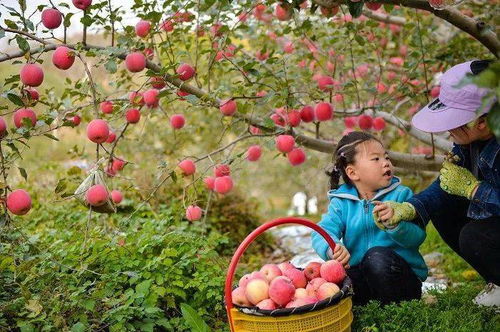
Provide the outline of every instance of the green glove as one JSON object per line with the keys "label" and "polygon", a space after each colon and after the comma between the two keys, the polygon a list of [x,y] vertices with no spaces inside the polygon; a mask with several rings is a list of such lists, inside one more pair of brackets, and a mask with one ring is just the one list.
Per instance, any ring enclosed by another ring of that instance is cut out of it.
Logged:
{"label": "green glove", "polygon": [[440,185],[443,190],[450,194],[455,195],[462,196],[471,199],[473,194],[474,190],[480,183],[470,171],[463,167],[454,164],[448,161],[444,161],[442,167],[440,171]]}
{"label": "green glove", "polygon": [[413,205],[407,202],[400,203],[393,201],[387,201],[382,203],[389,206],[393,211],[393,216],[387,220],[383,221],[379,219],[378,214],[374,211],[373,215],[376,226],[382,230],[392,229],[398,226],[401,221],[406,220],[413,220],[416,216],[416,211]]}

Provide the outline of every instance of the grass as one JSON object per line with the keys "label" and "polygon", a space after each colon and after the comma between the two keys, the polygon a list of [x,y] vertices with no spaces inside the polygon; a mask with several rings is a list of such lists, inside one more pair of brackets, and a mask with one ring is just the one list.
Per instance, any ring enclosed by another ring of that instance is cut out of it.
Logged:
{"label": "grass", "polygon": [[377,302],[371,302],[365,306],[354,308],[354,314],[353,331],[360,331],[364,332],[373,331],[454,331],[483,331],[487,332],[500,331],[500,315],[496,314],[491,308],[482,308],[473,304],[472,300],[483,287],[485,283],[469,265],[445,244],[431,223],[427,228],[427,237],[420,249],[423,255],[432,252],[439,252],[444,254],[440,267],[451,282],[457,284],[441,292],[434,291],[430,293],[429,302],[424,299],[411,301],[390,305],[383,307]]}

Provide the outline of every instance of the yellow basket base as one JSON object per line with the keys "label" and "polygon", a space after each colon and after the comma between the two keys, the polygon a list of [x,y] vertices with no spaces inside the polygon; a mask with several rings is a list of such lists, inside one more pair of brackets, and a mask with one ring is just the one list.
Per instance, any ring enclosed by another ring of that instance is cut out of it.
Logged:
{"label": "yellow basket base", "polygon": [[295,314],[288,316],[279,317],[261,316],[256,316],[243,313],[234,308],[230,310],[233,321],[235,332],[346,332],[351,330],[351,324],[353,319],[352,310],[352,302],[350,297],[340,300],[340,303],[323,309],[301,314]]}

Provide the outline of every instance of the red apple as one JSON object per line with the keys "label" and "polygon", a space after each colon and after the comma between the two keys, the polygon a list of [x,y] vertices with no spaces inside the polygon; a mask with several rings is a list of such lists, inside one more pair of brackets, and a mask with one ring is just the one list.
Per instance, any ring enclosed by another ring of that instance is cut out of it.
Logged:
{"label": "red apple", "polygon": [[295,148],[287,154],[288,159],[292,166],[297,166],[301,164],[306,161],[306,156],[304,152],[301,148]]}
{"label": "red apple", "polygon": [[48,29],[54,29],[58,28],[61,25],[62,21],[62,15],[60,11],[55,8],[48,8],[44,10],[43,11],[41,16],[42,24]]}
{"label": "red apple", "polygon": [[340,285],[346,276],[345,270],[341,263],[335,260],[329,260],[321,265],[320,272],[322,278],[328,282],[332,282],[338,285]]}
{"label": "red apple", "polygon": [[320,271],[321,263],[317,262],[311,262],[305,267],[304,272],[304,273],[308,281],[312,280],[316,278],[320,277]]}
{"label": "red apple", "polygon": [[138,123],[140,120],[141,115],[139,110],[137,109],[131,109],[127,110],[125,115],[127,123],[133,124]]}
{"label": "red apple", "polygon": [[11,192],[7,197],[6,204],[8,210],[12,213],[16,215],[24,215],[29,212],[32,206],[31,196],[26,191],[21,189],[18,189]]}
{"label": "red apple", "polygon": [[214,169],[214,173],[215,177],[229,176],[231,171],[230,170],[230,166],[225,164],[218,164],[220,165],[216,165]]}
{"label": "red apple", "polygon": [[301,120],[307,123],[311,122],[315,120],[314,108],[312,106],[306,105],[300,110]]}
{"label": "red apple", "polygon": [[153,108],[153,107],[157,107],[159,103],[159,99],[158,96],[160,92],[159,91],[159,90],[153,88],[144,92],[143,95],[144,101],[147,106]]}
{"label": "red apple", "polygon": [[324,76],[320,76],[317,80],[318,88],[322,91],[327,92],[331,91],[334,87],[335,83],[334,79],[332,77],[323,75]]}
{"label": "red apple", "polygon": [[258,145],[253,145],[249,147],[247,151],[247,160],[251,161],[251,162],[259,160],[261,156],[262,152],[262,148]]}
{"label": "red apple", "polygon": [[355,116],[351,116],[353,117],[345,117],[344,119],[344,123],[346,128],[354,128],[356,126],[357,122],[357,117]]}
{"label": "red apple", "polygon": [[112,190],[111,193],[111,197],[113,201],[115,204],[119,204],[123,199],[123,197],[122,193],[118,190]]}
{"label": "red apple", "polygon": [[286,153],[291,152],[295,144],[295,140],[293,136],[289,135],[280,135],[275,138],[276,148],[281,152]]}
{"label": "red apple", "polygon": [[26,108],[22,108],[17,110],[14,114],[14,123],[17,128],[19,128],[24,125],[23,124],[23,119],[26,118],[30,119],[31,121],[32,126],[34,127],[37,121],[37,117],[35,113],[32,109]]}
{"label": "red apple", "polygon": [[260,270],[265,276],[265,277],[269,283],[270,282],[277,277],[282,275],[282,273],[278,266],[275,264],[265,264]]}
{"label": "red apple", "polygon": [[75,55],[73,51],[67,47],[63,46],[58,46],[54,52],[52,56],[52,61],[53,63],[58,69],[65,70],[69,69],[73,64],[75,60]]}
{"label": "red apple", "polygon": [[363,130],[368,130],[372,128],[373,122],[372,117],[368,115],[364,114],[358,117],[358,123],[359,127]]}
{"label": "red apple", "polygon": [[202,210],[199,206],[195,205],[190,205],[186,210],[186,219],[190,220],[188,221],[193,221],[200,220],[202,215]]}
{"label": "red apple", "polygon": [[136,35],[142,38],[143,38],[147,36],[149,32],[151,27],[151,23],[149,21],[145,20],[141,20],[136,24],[135,29]]}
{"label": "red apple", "polygon": [[8,134],[7,127],[7,125],[3,117],[0,117],[0,139],[4,137]]}
{"label": "red apple", "polygon": [[78,126],[81,122],[81,117],[77,115],[76,115],[70,120],[73,122],[74,126]]}
{"label": "red apple", "polygon": [[184,81],[188,80],[194,76],[195,75],[195,71],[193,67],[188,64],[184,63],[177,68],[176,72],[179,76],[180,79]]}
{"label": "red apple", "polygon": [[321,285],[316,292],[317,296],[319,300],[323,300],[331,297],[340,292],[340,289],[335,283],[327,282]]}
{"label": "red apple", "polygon": [[110,101],[104,101],[100,103],[100,109],[103,113],[107,114],[111,114],[113,111],[113,103]]}
{"label": "red apple", "polygon": [[87,9],[92,3],[92,0],[72,0],[73,5],[77,8],[83,10]]}
{"label": "red apple", "polygon": [[233,304],[244,307],[249,307],[252,305],[251,304],[248,300],[245,294],[245,288],[243,287],[238,287],[232,291],[232,300]]}
{"label": "red apple", "polygon": [[97,184],[92,186],[87,190],[86,195],[86,199],[90,206],[99,206],[104,205],[107,201],[109,197],[109,195],[104,185],[100,184]]}
{"label": "red apple", "polygon": [[264,300],[269,298],[269,286],[267,281],[257,278],[249,281],[245,288],[245,294],[250,303],[255,305],[260,302]]}
{"label": "red apple", "polygon": [[182,170],[183,174],[187,176],[190,175],[194,174],[196,170],[196,167],[194,162],[188,159],[185,159],[178,164],[179,168]]}
{"label": "red apple", "polygon": [[293,269],[288,269],[283,272],[283,275],[291,280],[295,288],[302,288],[306,287],[307,281],[306,277],[303,271],[300,270],[295,268],[291,268]]}
{"label": "red apple", "polygon": [[111,130],[110,131],[108,137],[106,141],[106,143],[112,143],[114,142],[116,138],[116,134]]}
{"label": "red apple", "polygon": [[381,117],[377,117],[373,119],[373,129],[376,131],[380,131],[384,129],[386,125],[385,119]]}
{"label": "red apple", "polygon": [[153,88],[157,89],[161,89],[165,87],[166,86],[166,82],[164,81],[163,77],[159,76],[155,76],[151,78],[151,84]]}
{"label": "red apple", "polygon": [[104,143],[107,139],[109,135],[109,127],[106,121],[105,121],[101,119],[94,119],[88,124],[87,129],[87,136],[92,142],[100,144],[100,143]]}
{"label": "red apple", "polygon": [[292,282],[289,278],[283,276],[279,276],[274,279],[271,282],[268,290],[269,294],[269,298],[279,305],[282,306],[286,305],[287,303],[291,301],[295,294],[295,288]]}
{"label": "red apple", "polygon": [[233,182],[231,177],[229,176],[223,176],[221,177],[217,177],[214,182],[214,191],[221,194],[225,194],[232,190],[233,186]]}
{"label": "red apple", "polygon": [[27,85],[28,86],[35,87],[39,86],[43,82],[44,76],[43,70],[42,70],[40,66],[36,64],[29,63],[24,65],[20,72],[20,78],[23,84]]}
{"label": "red apple", "polygon": [[293,9],[289,6],[285,4],[281,5],[282,4],[277,4],[275,10],[275,16],[281,21],[285,21],[289,20],[292,16],[293,12]]}
{"label": "red apple", "polygon": [[231,99],[227,100],[223,100],[220,102],[220,106],[219,108],[222,114],[223,114],[226,116],[230,116],[234,114],[237,110],[237,105],[235,101]]}
{"label": "red apple", "polygon": [[143,70],[146,66],[146,59],[143,53],[139,52],[134,52],[127,55],[125,61],[126,68],[131,72],[139,72]]}
{"label": "red apple", "polygon": [[185,119],[184,115],[180,114],[174,114],[170,119],[170,123],[173,128],[176,129],[180,129],[184,127],[185,123]]}
{"label": "red apple", "polygon": [[332,119],[333,115],[333,108],[331,104],[326,102],[321,102],[316,105],[314,112],[315,110],[315,118],[319,121],[327,121]]}

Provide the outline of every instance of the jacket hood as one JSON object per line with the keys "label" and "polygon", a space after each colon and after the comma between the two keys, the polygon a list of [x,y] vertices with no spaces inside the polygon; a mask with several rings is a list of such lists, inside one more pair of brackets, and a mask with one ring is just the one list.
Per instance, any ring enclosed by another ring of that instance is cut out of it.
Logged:
{"label": "jacket hood", "polygon": [[[355,186],[350,184],[343,184],[337,189],[328,191],[327,195],[330,200],[334,197],[344,198],[359,201],[363,200],[359,198],[357,190]],[[391,179],[391,184],[386,187],[379,189],[371,200],[375,200],[392,191],[400,185],[401,181],[399,177],[393,176],[392,181]]]}

